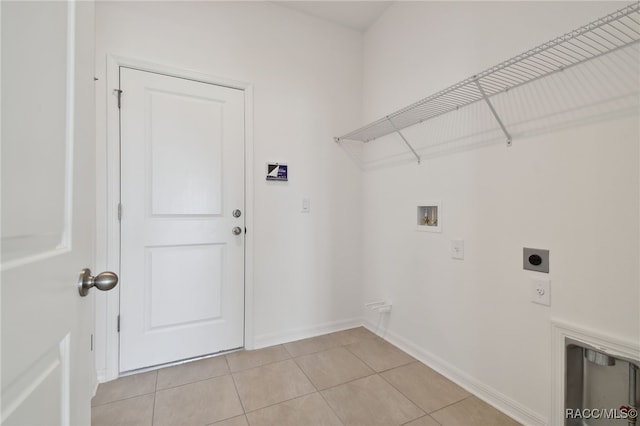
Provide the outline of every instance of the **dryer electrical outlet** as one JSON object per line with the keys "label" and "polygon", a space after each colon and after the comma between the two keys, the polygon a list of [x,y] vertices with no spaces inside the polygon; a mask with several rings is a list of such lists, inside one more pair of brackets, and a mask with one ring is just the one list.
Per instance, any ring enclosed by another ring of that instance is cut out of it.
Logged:
{"label": "dryer electrical outlet", "polygon": [[544,249],[540,249],[528,248],[524,247],[523,250],[523,269],[546,273],[549,273],[549,250]]}

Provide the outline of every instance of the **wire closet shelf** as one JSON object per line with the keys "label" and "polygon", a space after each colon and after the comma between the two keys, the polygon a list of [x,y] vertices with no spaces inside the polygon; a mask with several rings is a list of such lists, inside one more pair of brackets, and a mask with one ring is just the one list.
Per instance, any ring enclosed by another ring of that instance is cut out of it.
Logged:
{"label": "wire closet shelf", "polygon": [[342,136],[334,138],[335,142],[346,140],[367,142],[397,132],[420,163],[420,158],[400,131],[403,129],[459,109],[479,101],[485,101],[499,124],[507,140],[507,145],[511,145],[511,136],[490,101],[491,97],[593,59],[602,56],[640,41],[640,1],[628,6],[514,57],[384,117]]}

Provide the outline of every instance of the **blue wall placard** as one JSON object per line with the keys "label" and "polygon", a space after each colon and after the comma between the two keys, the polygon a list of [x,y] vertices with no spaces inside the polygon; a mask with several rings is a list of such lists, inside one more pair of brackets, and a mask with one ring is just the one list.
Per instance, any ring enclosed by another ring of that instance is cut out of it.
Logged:
{"label": "blue wall placard", "polygon": [[267,170],[266,181],[288,181],[288,167],[286,164],[274,163],[267,163]]}

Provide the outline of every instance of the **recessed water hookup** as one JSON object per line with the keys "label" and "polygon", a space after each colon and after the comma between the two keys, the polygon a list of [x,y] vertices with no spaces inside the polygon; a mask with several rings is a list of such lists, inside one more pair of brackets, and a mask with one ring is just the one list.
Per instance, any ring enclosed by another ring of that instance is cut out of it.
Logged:
{"label": "recessed water hookup", "polygon": [[442,223],[442,205],[440,201],[429,201],[417,206],[417,230],[433,232],[442,232],[441,221]]}

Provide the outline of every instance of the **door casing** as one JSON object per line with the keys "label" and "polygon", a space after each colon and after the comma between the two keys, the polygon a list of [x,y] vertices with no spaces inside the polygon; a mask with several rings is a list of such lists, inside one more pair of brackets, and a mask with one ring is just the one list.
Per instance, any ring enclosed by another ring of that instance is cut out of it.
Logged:
{"label": "door casing", "polygon": [[[106,157],[106,215],[102,223],[98,220],[98,226],[105,226],[97,235],[105,235],[106,241],[98,239],[97,243],[106,245],[106,258],[102,259],[108,270],[120,271],[120,224],[118,218],[118,204],[120,200],[120,122],[117,92],[119,85],[119,68],[126,67],[182,78],[243,90],[245,106],[245,210],[245,222],[247,230],[245,237],[245,264],[244,268],[245,282],[245,348],[250,349],[254,348],[253,313],[253,204],[254,196],[253,171],[253,84],[222,78],[199,72],[118,55],[109,55],[107,59],[106,98],[107,98],[106,137],[107,142]],[[105,353],[105,369],[98,371],[98,380],[102,382],[112,380],[119,376],[119,345],[118,322],[120,294],[119,290],[106,293],[96,300],[96,312],[104,313],[96,318],[96,345],[103,341]],[[106,330],[106,336],[99,336],[100,330]],[[126,93],[121,100],[126,103]]]}

